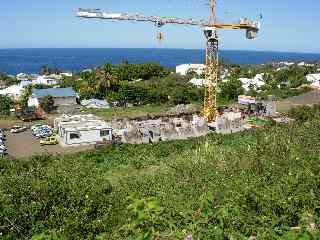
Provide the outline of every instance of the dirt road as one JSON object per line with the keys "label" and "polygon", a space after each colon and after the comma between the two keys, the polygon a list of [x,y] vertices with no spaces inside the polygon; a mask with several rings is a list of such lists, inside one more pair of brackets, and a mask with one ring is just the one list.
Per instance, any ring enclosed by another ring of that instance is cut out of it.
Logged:
{"label": "dirt road", "polygon": [[278,101],[277,104],[277,111],[281,112],[285,112],[291,109],[292,108],[304,105],[307,105],[320,104],[320,90],[316,90],[304,94],[286,99]]}
{"label": "dirt road", "polygon": [[93,146],[88,146],[66,147],[61,147],[60,145],[44,146],[40,146],[39,140],[34,137],[33,136],[30,130],[22,133],[13,134],[7,132],[7,139],[6,143],[8,150],[8,154],[12,157],[16,158],[20,158],[29,157],[36,154],[42,154],[46,153],[51,154],[60,154],[73,153],[86,150],[93,149]]}

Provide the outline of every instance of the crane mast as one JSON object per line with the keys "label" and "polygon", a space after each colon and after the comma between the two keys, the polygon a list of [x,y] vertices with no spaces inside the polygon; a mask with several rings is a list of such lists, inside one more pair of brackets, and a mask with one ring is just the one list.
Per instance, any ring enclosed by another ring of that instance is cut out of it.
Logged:
{"label": "crane mast", "polygon": [[204,28],[204,34],[206,38],[206,46],[205,89],[204,104],[202,113],[204,118],[209,122],[215,121],[217,114],[217,97],[219,73],[219,64],[218,60],[219,42],[217,29],[238,29],[246,31],[246,38],[251,39],[255,39],[260,27],[260,23],[257,21],[249,21],[246,19],[242,19],[237,23],[218,23],[216,15],[216,0],[209,0],[209,20],[182,19],[174,17],[144,16],[139,14],[117,13],[113,13],[103,12],[99,9],[84,9],[80,8],[77,13],[77,17],[83,18],[96,19],[126,21],[151,22],[158,28],[159,28],[167,24],[172,24],[192,26],[196,26]]}
{"label": "crane mast", "polygon": [[210,0],[209,5],[210,3],[210,8],[209,23],[214,26],[209,26],[204,29],[204,33],[207,41],[206,44],[206,55],[205,80],[206,80],[204,101],[203,112],[203,117],[209,122],[215,121],[217,113],[217,97],[219,70],[218,58],[219,44],[218,36],[217,31],[214,25],[216,22],[216,13],[215,15],[216,4],[215,0]]}

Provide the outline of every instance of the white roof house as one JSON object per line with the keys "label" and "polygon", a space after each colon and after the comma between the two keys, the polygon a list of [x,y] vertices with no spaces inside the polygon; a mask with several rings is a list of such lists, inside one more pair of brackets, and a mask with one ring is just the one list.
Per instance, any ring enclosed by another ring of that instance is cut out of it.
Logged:
{"label": "white roof house", "polygon": [[59,79],[55,76],[57,75],[50,75],[48,76],[44,75],[42,76],[38,76],[34,81],[33,79],[33,84],[37,84],[50,85],[55,85],[57,84]]}
{"label": "white roof house", "polygon": [[28,75],[24,73],[20,73],[16,75],[16,78],[19,80],[24,80],[28,79]]}
{"label": "white roof house", "polygon": [[194,85],[194,86],[201,87],[205,85],[207,85],[207,81],[204,79],[200,79],[194,78],[192,79],[188,82]]}
{"label": "white roof house", "polygon": [[176,73],[180,74],[184,76],[190,71],[194,71],[195,72],[199,75],[203,74],[205,69],[205,65],[203,64],[184,64],[176,66]]}
{"label": "white roof house", "polygon": [[263,80],[264,73],[260,73],[262,74],[257,74],[254,78],[250,79],[248,78],[239,78],[239,79],[242,83],[242,87],[247,91],[249,91],[250,87],[250,85],[254,86],[255,90],[256,89],[260,88],[265,85],[265,82]]}
{"label": "white roof house", "polygon": [[60,117],[55,119],[54,124],[55,129],[58,131],[58,138],[61,145],[65,146],[94,144],[98,142],[107,141],[112,141],[112,128],[105,122],[90,113],[89,115],[75,115],[71,116],[67,115],[63,115]]}
{"label": "white roof house", "polygon": [[23,92],[26,86],[30,85],[32,83],[28,81],[23,81],[18,85],[13,85],[9,87],[2,90],[0,90],[0,95],[5,95],[10,97],[14,99],[14,100],[18,100],[20,96]]}
{"label": "white roof house", "polygon": [[72,77],[73,75],[73,73],[71,72],[64,72],[60,73],[60,76],[63,77]]}
{"label": "white roof house", "polygon": [[308,74],[306,77],[307,81],[310,82],[310,86],[313,88],[320,89],[320,73],[315,73],[317,74]]}
{"label": "white roof house", "polygon": [[22,87],[18,85],[15,85],[11,86],[2,90],[0,90],[0,95],[5,95],[10,97],[16,100],[17,100],[22,93],[23,91],[23,87]]}
{"label": "white roof house", "polygon": [[320,80],[320,73],[315,73],[317,74],[310,74],[306,75],[307,81],[311,83],[315,82]]}

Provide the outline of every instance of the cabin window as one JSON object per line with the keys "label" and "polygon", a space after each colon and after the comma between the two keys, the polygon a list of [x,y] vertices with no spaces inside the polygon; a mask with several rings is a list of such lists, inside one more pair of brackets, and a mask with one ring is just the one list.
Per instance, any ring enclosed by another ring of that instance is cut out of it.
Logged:
{"label": "cabin window", "polygon": [[80,133],[70,133],[70,139],[80,139]]}
{"label": "cabin window", "polygon": [[100,133],[100,137],[105,137],[110,135],[110,131],[108,130],[101,130]]}

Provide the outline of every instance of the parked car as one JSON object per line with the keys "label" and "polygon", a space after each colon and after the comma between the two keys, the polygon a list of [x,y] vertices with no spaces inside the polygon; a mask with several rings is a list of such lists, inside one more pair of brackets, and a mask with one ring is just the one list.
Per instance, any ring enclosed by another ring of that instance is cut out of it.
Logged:
{"label": "parked car", "polygon": [[10,130],[11,133],[20,133],[25,131],[28,129],[25,127],[17,126],[13,126]]}
{"label": "parked car", "polygon": [[44,131],[39,131],[41,132],[37,132],[35,135],[36,138],[46,138],[51,137],[53,133],[52,132]]}
{"label": "parked car", "polygon": [[0,138],[1,140],[5,140],[6,139],[6,135],[1,133],[0,134]]}
{"label": "parked car", "polygon": [[40,140],[40,145],[54,145],[58,144],[58,142],[55,136],[50,136],[52,137],[48,137],[42,140]]}
{"label": "parked car", "polygon": [[53,131],[51,127],[47,125],[37,124],[33,126],[32,125],[31,131],[32,129],[33,135],[37,138],[45,138],[49,137],[53,135]]}
{"label": "parked car", "polygon": [[5,145],[1,145],[0,143],[0,150],[5,151],[7,150],[7,147]]}
{"label": "parked car", "polygon": [[2,157],[6,155],[8,155],[8,154],[7,150],[1,150],[0,148],[0,157]]}
{"label": "parked car", "polygon": [[36,124],[32,126],[31,125],[31,130],[34,131],[38,128],[42,127],[44,125],[42,124]]}

